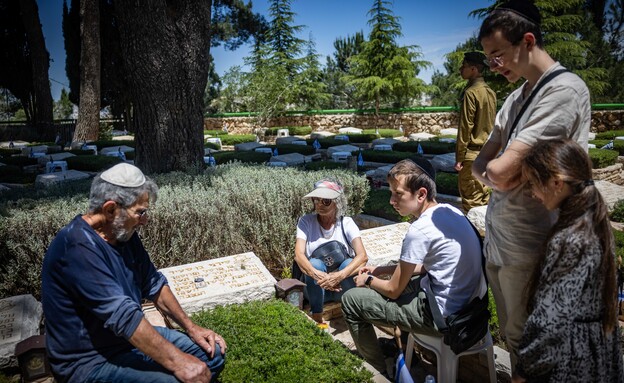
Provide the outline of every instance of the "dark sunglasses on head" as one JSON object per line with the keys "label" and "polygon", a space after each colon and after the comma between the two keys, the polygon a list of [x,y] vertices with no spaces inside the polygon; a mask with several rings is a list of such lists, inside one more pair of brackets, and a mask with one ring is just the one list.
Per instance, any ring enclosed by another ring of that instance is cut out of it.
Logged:
{"label": "dark sunglasses on head", "polygon": [[320,202],[322,205],[327,206],[331,205],[331,204],[333,200],[329,199],[312,198],[313,203],[317,204],[318,203]]}

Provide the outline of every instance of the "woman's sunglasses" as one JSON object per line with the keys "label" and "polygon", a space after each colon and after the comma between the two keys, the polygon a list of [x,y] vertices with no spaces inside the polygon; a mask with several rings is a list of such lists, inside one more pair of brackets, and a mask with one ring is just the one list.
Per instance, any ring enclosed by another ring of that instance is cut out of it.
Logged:
{"label": "woman's sunglasses", "polygon": [[324,206],[329,206],[334,201],[330,199],[328,199],[312,198],[313,203],[316,204],[320,203]]}

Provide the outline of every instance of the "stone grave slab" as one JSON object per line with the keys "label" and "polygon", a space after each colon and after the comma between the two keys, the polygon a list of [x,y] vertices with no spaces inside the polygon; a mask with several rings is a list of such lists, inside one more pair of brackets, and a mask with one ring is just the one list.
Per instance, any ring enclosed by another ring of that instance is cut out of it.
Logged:
{"label": "stone grave slab", "polygon": [[296,141],[300,141],[301,139],[300,137],[294,136],[287,136],[283,137],[277,137],[275,142],[276,142],[277,145],[290,144],[291,144]]}
{"label": "stone grave slab", "polygon": [[213,153],[216,153],[220,151],[218,150],[217,150],[210,148],[204,148],[204,155],[207,156]]}
{"label": "stone grave slab", "polygon": [[422,132],[420,133],[413,133],[409,135],[409,139],[413,141],[428,141],[432,138],[437,136],[436,135],[429,133]]}
{"label": "stone grave slab", "polygon": [[386,165],[379,167],[379,168],[367,171],[366,174],[367,178],[369,178],[374,182],[380,184],[387,184],[387,177],[389,172],[394,165],[395,164],[389,164],[391,165]]}
{"label": "stone grave slab", "polygon": [[21,152],[23,156],[28,156],[35,153],[46,153],[48,149],[49,148],[45,145],[36,145],[38,146],[21,147]]}
{"label": "stone grave slab", "polygon": [[334,136],[334,133],[325,131],[315,131],[310,134],[310,138],[312,139],[316,139],[316,138],[320,139],[329,137]]}
{"label": "stone grave slab", "polygon": [[80,171],[74,170],[67,170],[67,171],[51,173],[41,174],[37,175],[35,182],[35,185],[39,187],[46,187],[51,185],[69,181],[73,181],[77,180],[86,179],[90,177],[90,175],[86,173]]}
{"label": "stone grave slab", "polygon": [[445,153],[447,154],[436,155],[430,160],[431,164],[432,164],[436,171],[442,171],[452,173],[457,173],[454,167],[455,163],[455,153]]}
{"label": "stone grave slab", "polygon": [[14,355],[16,344],[25,339],[31,336],[40,334],[39,328],[42,316],[42,309],[41,305],[31,294],[10,297],[0,300],[0,369],[4,369],[10,367],[17,367],[17,361]]}
{"label": "stone grave slab", "polygon": [[70,157],[74,157],[75,155],[71,153],[67,152],[59,152],[61,153],[56,153],[48,155],[43,156],[45,157],[38,158],[38,164],[42,166],[45,166],[47,162],[50,162],[50,160],[55,161],[61,161],[65,160]]}
{"label": "stone grave slab", "polygon": [[450,135],[457,136],[458,129],[456,128],[445,128],[440,130],[440,135]]}
{"label": "stone grave slab", "polygon": [[400,223],[362,230],[361,235],[362,241],[368,256],[368,265],[377,266],[381,266],[397,264],[400,256],[403,240],[410,225],[407,221]]}
{"label": "stone grave slab", "polygon": [[11,142],[13,143],[13,148],[16,149],[21,149],[25,147],[30,143],[25,141],[16,140],[16,141],[4,141],[0,142],[0,148],[10,148],[11,146]]}
{"label": "stone grave slab", "polygon": [[244,143],[234,144],[235,151],[252,151],[257,148],[265,145],[263,145],[257,142],[248,142]]}
{"label": "stone grave slab", "polygon": [[347,152],[351,153],[351,152],[359,150],[359,147],[353,145],[347,144],[343,145],[333,146],[327,149],[327,156],[331,158],[335,152]]}
{"label": "stone grave slab", "polygon": [[619,200],[624,199],[624,187],[607,181],[601,180],[596,180],[595,183],[596,188],[598,189],[608,207],[609,213],[614,209],[615,203]]}
{"label": "stone grave slab", "polygon": [[339,128],[338,131],[341,134],[362,134],[362,129],[357,128],[353,127],[342,127],[344,128]]}
{"label": "stone grave slab", "polygon": [[280,155],[272,157],[269,161],[270,162],[282,162],[286,163],[287,166],[296,166],[304,163],[305,161],[305,156],[299,153],[290,153],[288,154]]}
{"label": "stone grave slab", "polygon": [[124,145],[120,145],[122,146],[116,146],[103,148],[100,152],[101,155],[108,155],[114,153],[120,152],[120,151],[124,153],[129,152],[133,152],[134,148]]}
{"label": "stone grave slab", "polygon": [[[239,304],[249,301],[270,299],[276,295],[274,285],[276,281],[259,259],[253,252],[241,254],[162,269],[160,271],[167,277],[170,287],[186,313],[191,314],[202,310],[211,309],[218,305]],[[203,277],[203,282],[197,279]]]}

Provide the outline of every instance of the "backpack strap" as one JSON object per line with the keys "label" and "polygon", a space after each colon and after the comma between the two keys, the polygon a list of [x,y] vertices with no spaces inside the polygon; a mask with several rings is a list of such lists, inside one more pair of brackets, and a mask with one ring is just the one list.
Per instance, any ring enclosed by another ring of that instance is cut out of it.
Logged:
{"label": "backpack strap", "polygon": [[554,71],[547,76],[533,89],[514,121],[511,128],[507,139],[507,143],[508,143],[521,117],[531,103],[533,99],[540,89],[554,78],[559,75],[565,72],[570,72],[566,69],[561,69]]}

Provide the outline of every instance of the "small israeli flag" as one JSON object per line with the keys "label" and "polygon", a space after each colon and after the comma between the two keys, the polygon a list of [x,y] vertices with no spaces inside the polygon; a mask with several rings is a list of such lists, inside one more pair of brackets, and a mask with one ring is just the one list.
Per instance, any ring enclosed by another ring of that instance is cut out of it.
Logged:
{"label": "small israeli flag", "polygon": [[273,151],[273,156],[278,156],[278,151],[276,147]]}
{"label": "small israeli flag", "polygon": [[417,153],[421,155],[425,154],[424,153],[424,152],[420,143],[419,142],[417,149]]}
{"label": "small israeli flag", "polygon": [[395,371],[396,371],[395,376],[395,383],[414,383],[408,368],[405,364],[404,355],[402,351],[397,358],[396,362]]}
{"label": "small israeli flag", "polygon": [[360,151],[358,155],[357,164],[359,166],[363,166],[364,164],[364,162],[361,150]]}
{"label": "small israeli flag", "polygon": [[318,140],[319,139],[315,139],[312,145],[316,150],[317,148],[317,150],[321,148],[321,146]]}

